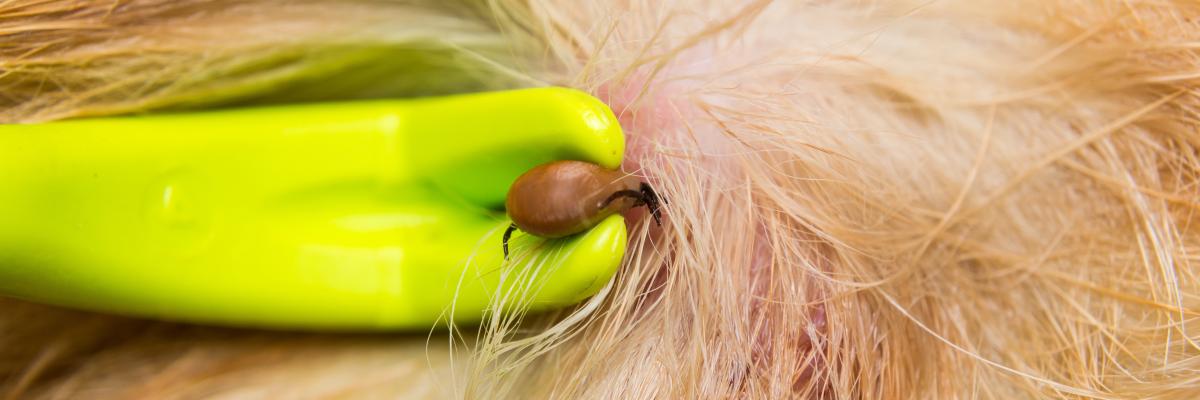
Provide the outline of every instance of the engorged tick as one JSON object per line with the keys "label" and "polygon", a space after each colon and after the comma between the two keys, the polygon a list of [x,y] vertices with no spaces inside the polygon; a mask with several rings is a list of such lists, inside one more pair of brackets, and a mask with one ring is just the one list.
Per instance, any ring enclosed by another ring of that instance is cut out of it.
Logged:
{"label": "engorged tick", "polygon": [[505,259],[508,255],[508,243],[513,231],[518,229],[540,237],[551,238],[565,237],[587,230],[609,216],[639,206],[646,206],[657,224],[661,225],[660,199],[650,185],[618,170],[609,170],[595,164],[579,161],[555,161],[535,167],[522,175],[511,186],[506,199],[507,214],[514,221],[502,236]]}

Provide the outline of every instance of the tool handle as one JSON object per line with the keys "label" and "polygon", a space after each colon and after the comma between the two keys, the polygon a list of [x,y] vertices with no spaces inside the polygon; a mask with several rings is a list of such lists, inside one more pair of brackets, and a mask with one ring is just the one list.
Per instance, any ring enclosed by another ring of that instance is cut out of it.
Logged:
{"label": "tool handle", "polygon": [[[550,88],[419,100],[398,100],[290,106],[205,113],[81,120],[38,125],[0,125],[0,293],[56,304],[152,317],[245,325],[358,329],[423,328],[446,316],[462,321],[479,320],[493,295],[521,283],[511,278],[502,285],[499,234],[509,222],[497,210],[510,183],[525,169],[552,159],[583,159],[616,168],[625,144],[614,117],[601,103],[576,91]],[[608,280],[625,249],[624,221],[616,217],[583,236],[551,246],[543,255],[560,264],[529,298],[537,308],[563,307],[595,292]]]}

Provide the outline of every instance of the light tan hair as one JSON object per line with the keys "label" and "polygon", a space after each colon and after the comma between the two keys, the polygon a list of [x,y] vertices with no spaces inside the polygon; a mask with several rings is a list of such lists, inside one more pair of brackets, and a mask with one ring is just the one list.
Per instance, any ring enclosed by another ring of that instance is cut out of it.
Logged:
{"label": "light tan hair", "polygon": [[[1198,108],[1200,5],[1185,1],[824,1],[790,2],[707,0],[404,2],[346,1],[218,1],[64,2],[0,1],[0,121],[39,121],[79,116],[282,102],[446,93],[542,85],[570,86],[591,92],[613,108],[628,134],[627,170],[643,176],[670,202],[662,229],[635,215],[628,259],[604,294],[560,315],[523,321],[500,315],[467,338],[470,367],[452,367],[443,347],[408,353],[386,339],[228,331],[90,316],[8,301],[0,317],[0,354],[10,396],[194,397],[290,393],[329,397],[399,393],[397,368],[421,368],[427,363],[455,378],[417,395],[532,398],[1197,398],[1200,392],[1200,284],[1195,211],[1200,207]],[[312,361],[337,359],[335,368]]]}

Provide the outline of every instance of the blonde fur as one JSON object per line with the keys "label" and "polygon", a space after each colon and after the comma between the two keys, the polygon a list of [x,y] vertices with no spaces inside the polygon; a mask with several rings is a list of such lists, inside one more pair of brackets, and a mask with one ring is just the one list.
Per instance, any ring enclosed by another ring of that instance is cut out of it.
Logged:
{"label": "blonde fur", "polygon": [[[1195,263],[1200,237],[1193,225],[1200,201],[1197,79],[1200,5],[1184,1],[830,1],[786,2],[715,0],[529,1],[447,4],[428,2],[310,1],[284,6],[271,2],[144,1],[84,4],[33,0],[0,2],[0,57],[1,119],[23,121],[183,107],[418,94],[549,84],[586,89],[614,107],[630,139],[625,169],[646,177],[670,202],[662,229],[636,215],[627,262],[603,295],[557,317],[525,321],[497,315],[470,344],[470,367],[450,367],[450,351],[437,345],[419,355],[369,358],[379,350],[413,345],[413,340],[254,333],[125,320],[60,311],[9,301],[0,320],[0,348],[10,396],[187,397],[267,395],[281,378],[314,397],[358,397],[404,393],[388,383],[407,359],[425,359],[449,377],[414,377],[444,386],[414,395],[533,398],[1200,398],[1200,279]],[[260,340],[280,341],[274,351],[300,350],[353,361],[313,374],[304,359],[264,359]],[[359,68],[390,71],[383,82],[424,82],[428,76],[447,77],[432,88],[401,84],[308,86],[316,80],[353,78]],[[167,339],[164,333],[111,342],[131,332],[187,332],[198,329],[218,338]],[[432,70],[393,56],[396,49],[449,61]],[[356,62],[342,63],[346,49],[364,49]],[[172,342],[168,355],[153,350]],[[76,326],[77,332],[45,335]]]}

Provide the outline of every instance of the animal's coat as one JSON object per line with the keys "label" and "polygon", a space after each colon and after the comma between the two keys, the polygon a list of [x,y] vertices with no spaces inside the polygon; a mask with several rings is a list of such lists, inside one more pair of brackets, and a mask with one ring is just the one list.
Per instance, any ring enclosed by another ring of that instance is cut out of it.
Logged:
{"label": "animal's coat", "polygon": [[16,122],[155,110],[451,92],[549,84],[589,90],[615,109],[629,137],[628,162],[671,201],[671,215],[660,231],[644,220],[634,228],[629,259],[609,292],[560,323],[548,323],[529,340],[501,321],[486,326],[472,348],[474,359],[452,379],[424,373],[427,358],[435,371],[449,372],[445,347],[424,348],[424,339],[280,334],[179,326],[64,311],[12,301],[0,303],[0,394],[16,397],[356,397],[397,394],[583,398],[1195,398],[1200,395],[1200,247],[1194,213],[1200,206],[1198,4],[1167,0],[795,1],[682,0],[457,2],[419,1],[12,1],[0,2],[0,120]]}

